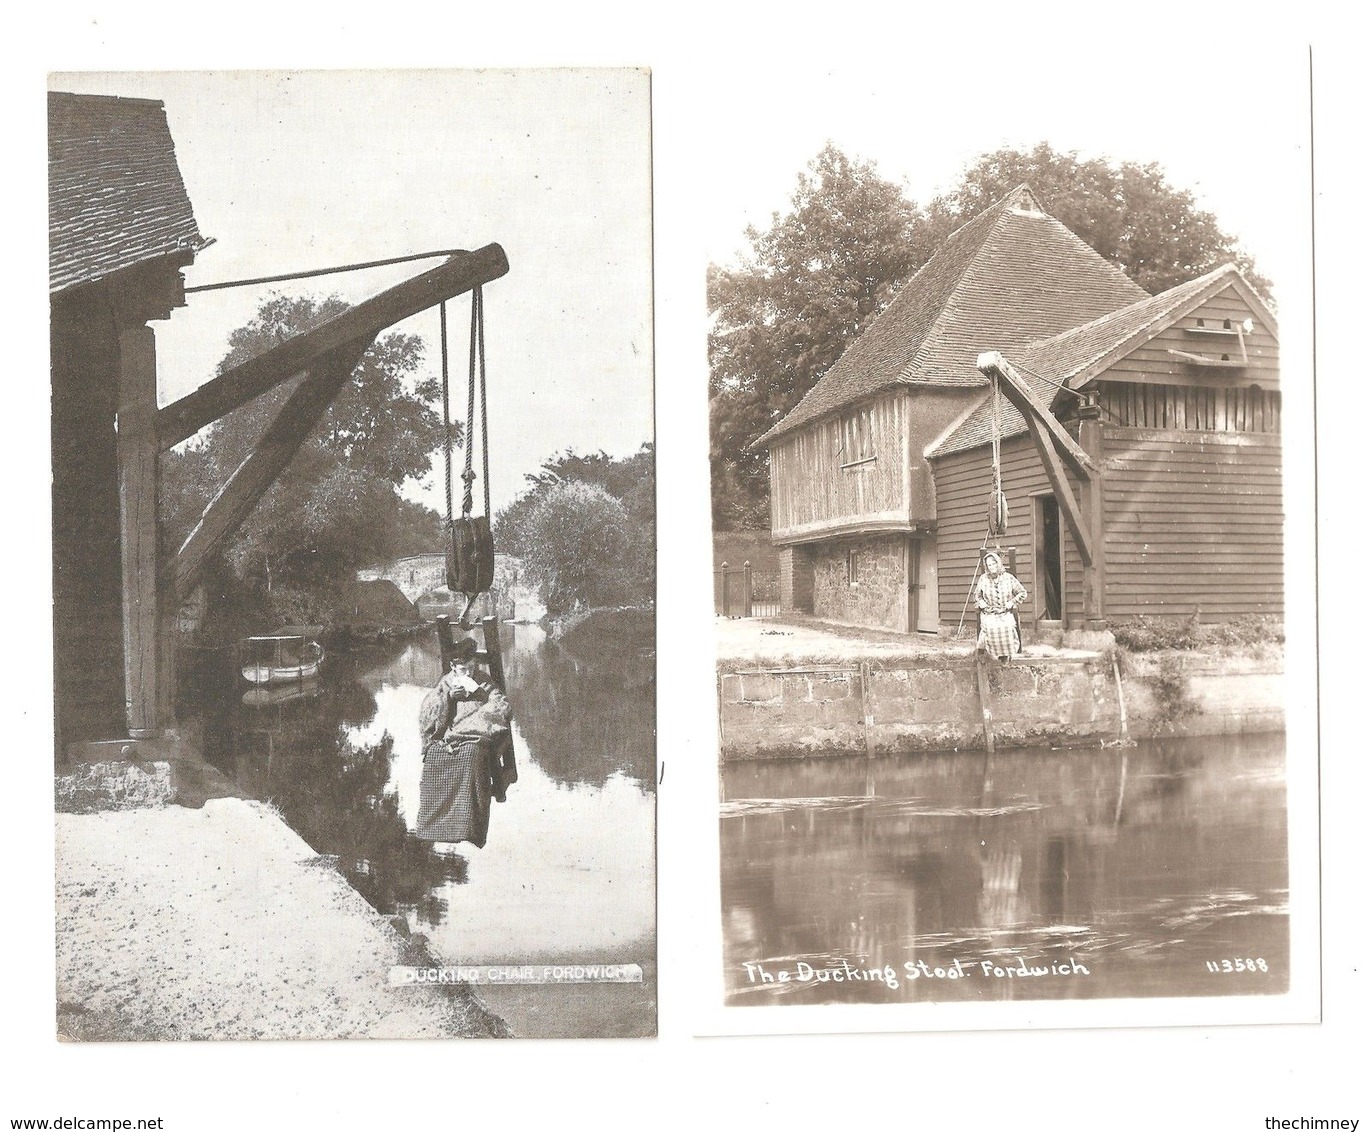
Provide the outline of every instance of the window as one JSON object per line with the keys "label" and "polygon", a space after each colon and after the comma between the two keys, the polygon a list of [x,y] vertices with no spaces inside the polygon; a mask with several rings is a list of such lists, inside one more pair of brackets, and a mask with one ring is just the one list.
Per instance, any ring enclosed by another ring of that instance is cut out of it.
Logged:
{"label": "window", "polygon": [[871,407],[865,407],[848,414],[842,419],[838,436],[838,455],[840,466],[846,467],[875,460],[873,436],[873,413]]}
{"label": "window", "polygon": [[860,584],[860,552],[855,549],[848,550],[847,561],[847,566],[848,582],[849,586],[856,586]]}

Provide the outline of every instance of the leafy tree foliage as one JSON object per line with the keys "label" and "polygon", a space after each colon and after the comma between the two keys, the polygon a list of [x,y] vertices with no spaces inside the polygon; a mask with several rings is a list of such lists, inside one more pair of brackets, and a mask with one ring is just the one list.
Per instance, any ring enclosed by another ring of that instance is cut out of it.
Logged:
{"label": "leafy tree foliage", "polygon": [[[427,471],[431,456],[442,445],[442,422],[431,404],[440,393],[436,381],[415,379],[422,358],[423,342],[413,335],[394,333],[383,336],[365,353],[353,376],[303,446],[224,550],[223,562],[233,580],[271,592],[288,619],[325,617],[329,592],[362,565],[440,546],[442,530],[436,513],[399,497],[400,484]],[[298,382],[293,381],[253,400],[216,423],[201,440],[164,458],[163,518],[166,535],[179,546],[208,502],[248,454]],[[253,320],[230,335],[229,350],[219,366],[220,373],[347,309],[339,299],[286,298],[275,294],[264,303]]]}
{"label": "leafy tree foliage", "polygon": [[1268,299],[1270,286],[1232,236],[1221,229],[1215,215],[1198,207],[1192,192],[1171,186],[1158,163],[1110,163],[1101,159],[1082,160],[1076,152],[1058,152],[1043,141],[1027,152],[1005,148],[982,156],[969,168],[958,188],[930,202],[924,224],[935,248],[957,228],[1022,184],[1030,184],[1046,210],[1153,295],[1235,261],[1251,284]]}
{"label": "leafy tree foliage", "polygon": [[736,267],[711,266],[709,274],[710,440],[714,525],[717,530],[759,529],[769,525],[769,482],[765,454],[747,447],[794,407],[860,331],[957,228],[1025,182],[1031,186],[1049,212],[1153,294],[1234,260],[1263,296],[1270,286],[1212,214],[1198,208],[1192,193],[1172,187],[1159,165],[1085,160],[1042,143],[1026,151],[1004,149],[982,156],[968,169],[959,186],[921,208],[896,184],[880,178],[872,163],[850,159],[829,143],[801,174],[787,215],[775,214],[768,230],[747,229],[750,250]]}
{"label": "leafy tree foliage", "polygon": [[494,526],[496,547],[519,556],[527,573],[539,586],[549,613],[557,614],[580,608],[627,605],[651,601],[655,588],[655,485],[653,445],[645,444],[633,456],[620,460],[601,452],[582,456],[569,449],[526,476],[530,488],[497,515]]}

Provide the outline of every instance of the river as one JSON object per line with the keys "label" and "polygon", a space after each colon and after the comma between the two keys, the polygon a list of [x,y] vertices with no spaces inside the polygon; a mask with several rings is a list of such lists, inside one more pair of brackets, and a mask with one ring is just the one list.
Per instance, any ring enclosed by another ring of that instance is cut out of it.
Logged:
{"label": "river", "polygon": [[1284,740],[1283,734],[1149,741],[1133,747],[1083,750],[1006,750],[877,758],[801,759],[729,764],[724,768],[721,834],[725,991],[731,1005],[1278,994],[1289,989],[1289,952]]}
{"label": "river", "polygon": [[248,794],[278,805],[286,821],[319,853],[336,857],[339,869],[375,909],[425,939],[430,953],[443,965],[639,963],[645,972],[642,984],[483,986],[478,993],[519,1037],[643,1036],[655,1033],[655,806],[654,659],[649,638],[587,627],[578,633],[574,652],[549,639],[540,626],[504,625],[501,630],[520,778],[503,804],[494,805],[486,846],[432,844],[414,837],[422,761],[417,708],[441,673],[435,635],[329,653],[320,680],[263,698],[222,677],[202,680],[193,693],[203,709],[206,755]]}

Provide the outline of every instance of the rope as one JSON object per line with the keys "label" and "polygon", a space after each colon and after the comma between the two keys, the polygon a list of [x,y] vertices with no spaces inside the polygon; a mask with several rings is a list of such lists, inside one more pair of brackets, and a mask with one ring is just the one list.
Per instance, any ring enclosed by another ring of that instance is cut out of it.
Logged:
{"label": "rope", "polygon": [[466,449],[465,454],[465,467],[462,477],[464,483],[462,511],[463,518],[469,518],[473,507],[473,492],[472,487],[475,476],[473,469],[474,431],[471,426],[475,418],[476,375],[480,308],[479,287],[473,293],[471,309],[471,326],[469,344],[469,357]]}
{"label": "rope", "polygon": [[440,325],[442,388],[442,409],[443,413],[446,515],[449,528],[453,518],[452,432],[450,414],[449,370],[448,363],[447,308],[445,299],[440,305]]}
{"label": "rope", "polygon": [[484,510],[487,518],[491,517],[488,428],[486,385],[486,366],[484,324],[483,292],[481,286],[477,285],[474,292],[474,301],[478,307],[480,390],[482,461],[482,471],[484,498]]}
{"label": "rope", "polygon": [[254,285],[317,277],[390,265],[424,259],[466,254],[466,249],[445,249],[372,261],[263,277],[207,284],[184,288],[185,294],[226,289]]}
{"label": "rope", "polygon": [[1000,459],[1001,429],[1001,414],[999,382],[997,372],[992,381],[992,466],[994,481],[994,504],[996,511],[996,525],[1000,497],[1002,493],[1002,479]]}

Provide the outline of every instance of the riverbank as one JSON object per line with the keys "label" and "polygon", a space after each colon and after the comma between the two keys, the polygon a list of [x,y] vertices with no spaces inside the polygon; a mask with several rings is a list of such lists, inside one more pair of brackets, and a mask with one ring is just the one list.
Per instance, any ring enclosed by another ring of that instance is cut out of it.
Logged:
{"label": "riverbank", "polygon": [[59,1037],[68,1040],[125,1040],[505,1037],[507,1029],[469,986],[390,988],[386,976],[392,965],[425,963],[423,952],[374,911],[334,868],[334,859],[316,854],[267,804],[222,796],[191,809],[172,803],[98,812],[57,813],[57,1017]]}
{"label": "riverbank", "polygon": [[1284,727],[1282,649],[1269,643],[1247,650],[1125,652],[1112,647],[1108,634],[1068,635],[1065,647],[1032,643],[1010,664],[989,663],[979,670],[972,642],[876,633],[808,621],[720,621],[718,676],[720,750],[725,760],[851,753],[877,754],[984,748],[987,715],[997,743],[1007,746],[1092,745],[1155,736],[1277,731]]}

